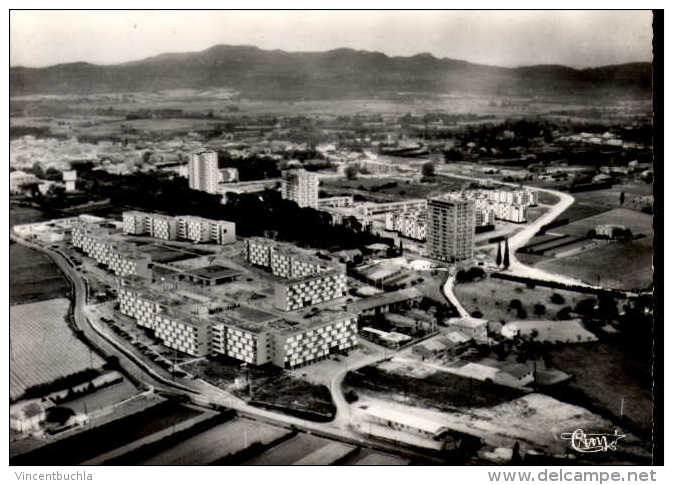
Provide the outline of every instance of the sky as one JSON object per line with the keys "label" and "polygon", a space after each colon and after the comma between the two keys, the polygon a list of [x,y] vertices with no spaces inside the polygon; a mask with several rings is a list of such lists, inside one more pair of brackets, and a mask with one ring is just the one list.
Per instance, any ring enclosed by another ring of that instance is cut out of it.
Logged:
{"label": "sky", "polygon": [[265,49],[280,49],[288,51],[323,51],[341,47],[382,52],[391,56],[405,56],[424,53],[478,63],[511,67],[538,64],[559,64],[580,68],[639,61],[651,61],[652,17],[649,11],[212,11],[15,11],[10,13],[10,65],[34,67],[81,61],[97,64],[111,64],[140,59],[167,52],[201,51],[217,44],[252,45]]}

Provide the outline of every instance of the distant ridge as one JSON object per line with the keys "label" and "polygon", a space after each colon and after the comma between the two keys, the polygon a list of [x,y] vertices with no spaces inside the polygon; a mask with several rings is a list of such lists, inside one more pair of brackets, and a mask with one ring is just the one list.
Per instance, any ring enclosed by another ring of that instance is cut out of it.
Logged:
{"label": "distant ridge", "polygon": [[42,68],[10,67],[10,94],[126,92],[184,88],[202,89],[213,87],[225,87],[240,91],[243,96],[265,99],[323,99],[386,95],[397,92],[448,93],[454,91],[499,94],[557,94],[594,95],[598,93],[649,96],[651,91],[652,65],[646,62],[578,69],[556,65],[541,65],[511,68],[474,64],[466,61],[435,57],[427,52],[407,57],[390,57],[382,53],[343,48],[322,52],[287,52],[280,50],[263,50],[253,46],[217,45],[199,52],[161,54],[141,60],[112,65],[97,65],[84,62],[61,64]]}

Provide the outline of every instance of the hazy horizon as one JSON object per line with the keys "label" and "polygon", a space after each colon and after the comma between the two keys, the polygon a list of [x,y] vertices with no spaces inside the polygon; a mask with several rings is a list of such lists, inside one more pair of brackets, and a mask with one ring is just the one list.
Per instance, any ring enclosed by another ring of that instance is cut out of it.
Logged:
{"label": "hazy horizon", "polygon": [[289,52],[321,52],[342,48],[381,52],[392,57],[429,53],[438,58],[451,58],[475,63],[506,67],[552,64],[581,68],[636,62],[652,62],[652,35],[650,11],[404,11],[44,11],[12,11],[10,17],[10,67],[42,67],[73,62],[83,62],[105,65],[134,61],[167,53],[198,52],[217,45],[250,45],[265,50],[281,50]]}

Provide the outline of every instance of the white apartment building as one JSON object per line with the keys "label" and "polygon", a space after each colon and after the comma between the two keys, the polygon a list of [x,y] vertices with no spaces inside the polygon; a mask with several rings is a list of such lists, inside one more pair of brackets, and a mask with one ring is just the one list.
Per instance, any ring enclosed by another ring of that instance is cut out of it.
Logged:
{"label": "white apartment building", "polygon": [[132,246],[109,240],[109,234],[99,228],[93,228],[84,223],[77,223],[72,226],[72,242],[73,246],[80,249],[86,254],[105,266],[117,276],[128,276],[133,275],[151,279],[151,272],[150,268],[151,258],[148,254],[138,251]]}
{"label": "white apartment building", "polygon": [[323,208],[328,208],[351,207],[354,205],[354,200],[352,196],[337,196],[333,197],[322,198],[318,199],[318,207],[322,209]]}
{"label": "white apartment building", "polygon": [[274,303],[276,307],[284,311],[291,311],[306,307],[313,306],[324,302],[343,297],[346,293],[347,289],[347,282],[346,275],[343,271],[337,270],[328,271],[290,279],[278,281],[274,284]]}
{"label": "white apartment building", "polygon": [[203,191],[213,194],[217,194],[218,184],[220,177],[220,173],[218,167],[218,156],[216,152],[212,151],[205,151],[192,154],[188,166],[189,186],[191,189]]}
{"label": "white apartment building", "polygon": [[386,230],[398,232],[401,236],[420,241],[424,241],[426,238],[426,214],[417,212],[410,213],[386,213],[386,217],[385,224]]}
{"label": "white apartment building", "polygon": [[384,214],[390,212],[406,212],[427,211],[428,201],[424,199],[409,199],[405,200],[385,203],[374,203],[372,202],[361,204],[355,209],[364,217],[370,217],[376,215]]}
{"label": "white apartment building", "polygon": [[274,303],[276,307],[285,311],[290,311],[343,297],[347,290],[345,266],[326,261],[311,255],[300,252],[288,245],[262,238],[249,238],[246,242],[246,260],[251,264],[267,268],[276,278],[274,282]]}
{"label": "white apartment building", "polygon": [[475,204],[473,200],[449,194],[428,199],[426,235],[427,239],[426,248],[429,256],[442,261],[455,262],[472,259],[474,252],[474,238],[476,218],[475,213]]}
{"label": "white apartment building", "polygon": [[40,180],[34,175],[21,171],[17,170],[9,173],[9,177],[10,185],[10,193],[17,193],[21,191],[22,186],[28,184],[32,183],[36,183]]}
{"label": "white apartment building", "polygon": [[117,291],[121,313],[135,319],[138,325],[151,329],[164,345],[196,357],[217,354],[225,355],[253,365],[263,365],[269,363],[286,368],[297,368],[323,359],[336,352],[345,351],[357,346],[357,316],[351,313],[343,312],[322,314],[301,322],[279,319],[259,324],[234,320],[227,317],[226,310],[213,316],[207,310],[218,305],[212,301],[194,301],[178,295],[164,295],[124,284]]}
{"label": "white apartment building", "polygon": [[295,201],[301,207],[309,207],[318,208],[318,195],[319,179],[317,174],[301,169],[290,169],[282,172],[282,198]]}
{"label": "white apartment building", "polygon": [[221,220],[214,220],[193,216],[168,216],[137,211],[128,211],[123,213],[123,229],[126,234],[140,235],[145,234],[159,239],[168,240],[184,239],[197,243],[211,243],[223,245],[235,242],[235,223]]}

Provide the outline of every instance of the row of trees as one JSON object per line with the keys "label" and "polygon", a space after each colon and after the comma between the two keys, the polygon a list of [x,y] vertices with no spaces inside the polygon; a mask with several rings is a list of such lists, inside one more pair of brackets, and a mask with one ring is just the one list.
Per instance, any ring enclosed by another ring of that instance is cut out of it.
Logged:
{"label": "row of trees", "polygon": [[257,193],[245,194],[228,193],[226,205],[221,203],[221,196],[190,189],[186,180],[161,173],[136,173],[128,175],[115,175],[100,171],[82,173],[83,184],[89,195],[103,199],[109,198],[113,204],[122,207],[135,207],[145,210],[176,214],[187,214],[236,222],[238,235],[246,236],[265,235],[269,230],[280,239],[321,248],[358,248],[374,242],[388,242],[371,234],[354,218],[348,218],[341,224],[333,225],[330,214],[307,207],[301,208],[293,201],[283,199],[278,191],[272,190]]}
{"label": "row of trees", "polygon": [[499,268],[501,264],[506,271],[510,266],[510,257],[509,252],[508,239],[505,239],[504,252],[504,257],[501,250],[502,243],[498,241],[498,247],[496,257],[496,263]]}

